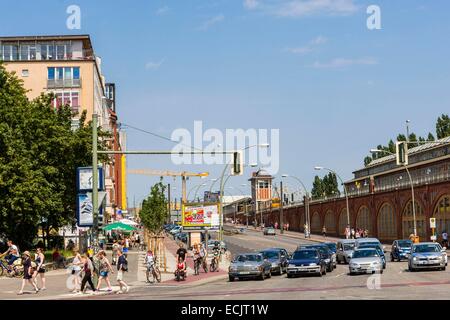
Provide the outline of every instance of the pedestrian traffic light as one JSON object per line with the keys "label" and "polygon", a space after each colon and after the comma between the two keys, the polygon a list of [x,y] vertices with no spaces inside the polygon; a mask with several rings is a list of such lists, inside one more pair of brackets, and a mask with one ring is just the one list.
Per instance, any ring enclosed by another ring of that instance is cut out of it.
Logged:
{"label": "pedestrian traffic light", "polygon": [[233,153],[233,160],[231,174],[234,176],[239,175],[243,175],[243,157],[242,152],[237,151]]}
{"label": "pedestrian traffic light", "polygon": [[396,155],[397,165],[405,166],[408,165],[408,147],[407,142],[403,141],[397,141],[396,146]]}

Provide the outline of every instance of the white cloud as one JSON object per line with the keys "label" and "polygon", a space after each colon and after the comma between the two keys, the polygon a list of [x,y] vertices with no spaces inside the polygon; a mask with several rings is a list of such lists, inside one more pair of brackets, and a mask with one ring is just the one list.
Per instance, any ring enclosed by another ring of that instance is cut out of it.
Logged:
{"label": "white cloud", "polygon": [[316,61],[312,66],[312,67],[317,68],[326,68],[330,69],[335,68],[344,68],[349,66],[358,65],[374,65],[379,64],[377,60],[369,57],[369,58],[350,59],[344,58],[336,58],[330,61],[325,63],[319,62]]}
{"label": "white cloud", "polygon": [[156,70],[160,68],[164,62],[165,60],[165,58],[163,59],[158,62],[147,62],[145,66],[146,69],[149,70]]}
{"label": "white cloud", "polygon": [[254,9],[257,7],[261,10],[271,15],[282,17],[299,17],[324,14],[329,15],[347,15],[352,14],[358,11],[358,6],[353,2],[356,0],[281,0],[276,2],[268,0],[258,0],[259,2],[255,0],[244,0],[244,7],[248,9]]}
{"label": "white cloud", "polygon": [[251,9],[255,9],[259,4],[257,0],[244,0],[244,7],[251,10]]}
{"label": "white cloud", "polygon": [[207,30],[212,26],[223,21],[225,18],[223,14],[220,14],[216,16],[211,18],[204,22],[204,24],[198,29],[203,30]]}
{"label": "white cloud", "polygon": [[162,15],[168,12],[171,9],[167,6],[163,6],[165,7],[158,8],[158,10],[156,12],[157,15]]}
{"label": "white cloud", "polygon": [[305,54],[309,53],[313,51],[319,46],[327,42],[327,38],[326,38],[322,36],[319,36],[309,42],[308,45],[300,47],[291,48],[287,48],[286,51],[287,51],[294,54]]}

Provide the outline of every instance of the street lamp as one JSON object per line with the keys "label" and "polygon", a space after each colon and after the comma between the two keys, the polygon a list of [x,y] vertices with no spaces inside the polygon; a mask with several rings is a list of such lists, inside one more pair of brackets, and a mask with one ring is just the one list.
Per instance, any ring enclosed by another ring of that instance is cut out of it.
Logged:
{"label": "street lamp", "polygon": [[[220,191],[219,198],[220,222],[220,234],[219,232],[220,241],[223,241],[223,212],[222,203],[223,191],[225,186],[224,179],[225,173],[227,169],[231,163],[231,159],[225,166],[220,179]],[[263,144],[252,145],[239,150],[242,151],[255,147],[267,148],[270,146],[267,142]],[[229,176],[227,179],[228,180]]]}
{"label": "street lamp", "polygon": [[304,183],[298,178],[294,176],[291,176],[287,174],[283,174],[282,177],[283,178],[287,178],[289,177],[298,181],[303,188],[305,193],[306,198],[305,199],[305,220],[308,230],[308,235],[306,236],[310,237],[310,216],[309,197],[309,193]]}
{"label": "street lamp", "polygon": [[347,223],[350,227],[350,221],[349,206],[347,189],[342,179],[335,171],[328,168],[323,167],[319,166],[317,166],[313,168],[316,170],[326,170],[334,174],[338,177],[341,182],[341,183],[343,186],[346,199],[347,221]]}
{"label": "street lamp", "polygon": [[[414,186],[412,178],[409,170],[407,165],[405,163],[404,167],[408,175],[410,182],[411,189],[412,195],[412,199],[413,219],[413,229],[414,235],[416,238],[417,234],[416,213],[415,206],[415,199]],[[395,154],[389,151],[376,149],[371,149],[370,152],[373,153],[385,153],[396,156],[395,155]]]}

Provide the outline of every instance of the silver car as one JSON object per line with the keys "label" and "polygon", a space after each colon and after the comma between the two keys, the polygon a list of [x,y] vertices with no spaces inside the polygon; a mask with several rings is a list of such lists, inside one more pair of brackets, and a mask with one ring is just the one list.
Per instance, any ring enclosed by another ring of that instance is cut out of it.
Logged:
{"label": "silver car", "polygon": [[276,235],[276,232],[274,228],[272,227],[266,227],[265,229],[264,227],[263,234],[266,235]]}
{"label": "silver car", "polygon": [[237,255],[230,265],[229,270],[229,281],[232,282],[237,278],[256,278],[260,280],[271,277],[271,270],[272,264],[268,260],[264,259],[263,255],[259,253],[249,253],[247,254],[243,254]]}
{"label": "silver car", "polygon": [[336,257],[337,262],[338,264],[342,262],[345,264],[349,262],[352,257],[353,253],[355,249],[355,240],[353,239],[342,239],[337,242]]}
{"label": "silver car", "polygon": [[379,253],[380,252],[373,248],[364,248],[362,249],[358,249],[354,251],[351,259],[349,263],[349,267],[350,275],[361,273],[383,273],[383,262],[381,257]]}
{"label": "silver car", "polygon": [[447,257],[446,250],[442,248],[440,244],[432,242],[425,243],[417,243],[412,245],[411,249],[411,253],[408,258],[408,267],[409,271],[415,271],[419,269],[434,269],[445,270],[446,268]]}

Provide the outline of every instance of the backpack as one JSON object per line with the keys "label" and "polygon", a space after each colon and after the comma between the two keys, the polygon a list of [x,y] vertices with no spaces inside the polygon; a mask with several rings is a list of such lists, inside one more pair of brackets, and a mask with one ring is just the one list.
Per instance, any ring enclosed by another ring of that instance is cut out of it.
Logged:
{"label": "backpack", "polygon": [[128,263],[125,257],[123,256],[122,256],[124,261],[121,265],[121,271],[123,271],[128,272]]}

